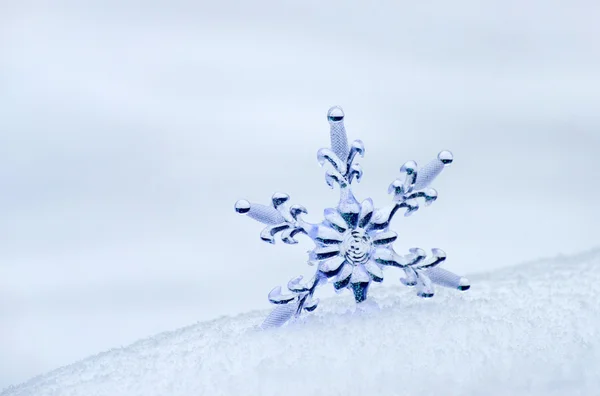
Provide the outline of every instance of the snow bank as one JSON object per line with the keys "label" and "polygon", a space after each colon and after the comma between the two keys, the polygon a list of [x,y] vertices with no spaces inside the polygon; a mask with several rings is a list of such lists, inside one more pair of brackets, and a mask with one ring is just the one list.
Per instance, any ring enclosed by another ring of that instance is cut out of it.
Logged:
{"label": "snow bank", "polygon": [[600,250],[571,257],[560,257],[471,277],[472,289],[465,293],[439,288],[434,299],[423,300],[415,296],[413,290],[400,286],[374,287],[370,293],[380,307],[370,306],[355,312],[350,294],[322,301],[316,312],[281,329],[262,332],[255,329],[269,311],[247,313],[233,318],[226,317],[155,336],[124,348],[109,351],[4,390],[2,396],[75,395],[79,396],[158,395],[254,395],[433,395],[598,395],[600,381]]}

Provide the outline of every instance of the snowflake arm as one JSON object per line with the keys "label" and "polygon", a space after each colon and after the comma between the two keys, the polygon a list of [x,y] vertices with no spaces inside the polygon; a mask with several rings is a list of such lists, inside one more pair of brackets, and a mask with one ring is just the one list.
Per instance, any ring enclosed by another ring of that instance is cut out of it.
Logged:
{"label": "snowflake arm", "polygon": [[293,238],[300,233],[306,234],[315,226],[304,221],[301,217],[302,214],[306,214],[307,210],[302,206],[296,205],[289,207],[286,205],[290,198],[286,193],[275,193],[272,197],[272,206],[268,206],[259,204],[252,204],[245,200],[240,200],[236,202],[235,207],[236,212],[240,214],[244,214],[268,226],[262,230],[260,236],[263,241],[273,244],[275,243],[275,235],[281,232],[281,239],[288,244],[295,244],[298,242]]}

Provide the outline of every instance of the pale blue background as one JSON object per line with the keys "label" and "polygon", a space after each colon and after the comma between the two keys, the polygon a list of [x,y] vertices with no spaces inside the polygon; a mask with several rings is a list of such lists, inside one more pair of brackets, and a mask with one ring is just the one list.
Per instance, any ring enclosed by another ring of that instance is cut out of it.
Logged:
{"label": "pale blue background", "polygon": [[[260,225],[235,214],[232,206],[239,197],[266,204],[274,191],[284,191],[309,209],[309,220],[318,220],[324,208],[337,202],[337,193],[326,188],[315,152],[328,144],[327,108],[338,103],[345,108],[348,136],[365,141],[364,179],[355,192],[360,199],[371,195],[378,206],[390,201],[385,191],[405,160],[430,161],[442,148],[454,151],[456,162],[435,184],[441,196],[435,205],[393,224],[401,236],[397,248],[441,246],[448,254],[447,267],[462,273],[480,272],[541,257],[572,253],[598,246],[600,147],[600,3],[596,1],[336,1],[214,1],[70,1],[0,1],[0,388],[112,347],[118,347],[150,335],[219,316],[268,307],[266,293],[295,275],[312,271],[305,264],[308,243],[293,247],[260,243]],[[398,282],[394,275],[387,277],[387,286]]]}

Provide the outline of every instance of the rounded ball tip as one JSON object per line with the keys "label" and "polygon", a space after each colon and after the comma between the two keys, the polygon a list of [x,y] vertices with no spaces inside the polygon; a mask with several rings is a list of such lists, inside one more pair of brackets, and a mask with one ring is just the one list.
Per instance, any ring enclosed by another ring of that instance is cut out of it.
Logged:
{"label": "rounded ball tip", "polygon": [[285,201],[289,200],[290,196],[288,194],[279,192],[275,192],[272,196],[272,199],[275,200],[281,200]]}
{"label": "rounded ball tip", "polygon": [[330,108],[327,114],[328,121],[333,122],[339,122],[343,120],[345,115],[343,110],[342,108],[338,106],[333,106],[335,107]]}
{"label": "rounded ball tip", "polygon": [[445,151],[441,151],[438,155],[438,159],[445,165],[450,165],[453,161],[453,155],[450,151],[444,150]]}
{"label": "rounded ball tip", "polygon": [[408,161],[401,166],[400,171],[402,173],[413,174],[416,170],[417,166],[416,162],[411,160],[412,161]]}
{"label": "rounded ball tip", "polygon": [[240,214],[244,214],[248,212],[249,212],[251,206],[249,202],[245,200],[240,200],[236,202],[235,207],[236,212]]}
{"label": "rounded ball tip", "polygon": [[470,283],[468,279],[463,277],[461,277],[459,281],[458,290],[465,291],[470,289]]}
{"label": "rounded ball tip", "polygon": [[281,205],[288,201],[290,198],[290,196],[284,193],[277,192],[273,194],[272,199],[273,204],[275,208],[277,208]]}

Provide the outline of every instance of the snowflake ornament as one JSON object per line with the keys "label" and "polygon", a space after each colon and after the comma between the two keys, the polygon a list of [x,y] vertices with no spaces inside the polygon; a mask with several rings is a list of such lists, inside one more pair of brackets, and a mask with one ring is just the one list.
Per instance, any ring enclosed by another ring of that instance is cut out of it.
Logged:
{"label": "snowflake ornament", "polygon": [[400,169],[401,177],[392,182],[388,192],[393,195],[393,204],[375,210],[372,200],[368,198],[359,203],[351,191],[352,181],[360,182],[363,172],[361,166],[355,162],[357,155],[364,156],[365,150],[362,141],[356,139],[349,147],[344,122],[344,111],[339,107],[332,107],[327,115],[330,126],[331,149],[324,148],[319,150],[317,156],[319,163],[330,168],[325,175],[326,182],[333,189],[337,183],[340,190],[340,200],[336,208],[327,208],[324,212],[324,220],[318,224],[311,224],[301,218],[308,211],[300,205],[288,206],[289,196],[283,193],[274,193],[271,206],[252,204],[242,199],[235,204],[235,210],[268,226],[261,232],[261,240],[275,244],[275,236],[279,234],[282,241],[288,244],[297,244],[296,235],[305,234],[315,243],[315,248],[309,252],[309,264],[317,267],[315,275],[306,283],[301,275],[289,281],[287,287],[290,292],[282,293],[281,287],[274,288],[268,295],[270,302],[279,306],[265,319],[262,328],[279,327],[293,317],[297,317],[305,310],[311,312],[317,307],[319,300],[313,297],[318,286],[331,282],[336,291],[351,290],[357,303],[366,301],[371,282],[383,282],[383,268],[389,266],[401,268],[404,272],[404,277],[400,279],[405,286],[416,287],[418,297],[428,298],[434,295],[432,283],[464,291],[470,288],[468,280],[438,267],[446,258],[445,252],[434,247],[429,255],[421,248],[413,248],[405,255],[398,255],[392,246],[398,235],[389,229],[391,220],[400,209],[404,209],[404,216],[408,216],[419,209],[419,199],[427,206],[437,200],[437,191],[427,186],[454,160],[450,151],[441,151],[436,159],[419,169],[415,161],[407,161]]}

